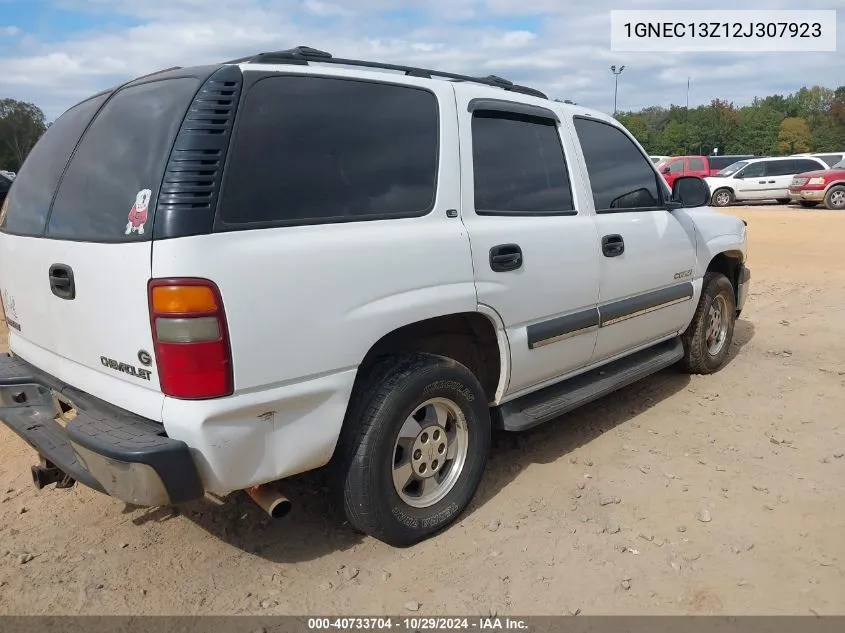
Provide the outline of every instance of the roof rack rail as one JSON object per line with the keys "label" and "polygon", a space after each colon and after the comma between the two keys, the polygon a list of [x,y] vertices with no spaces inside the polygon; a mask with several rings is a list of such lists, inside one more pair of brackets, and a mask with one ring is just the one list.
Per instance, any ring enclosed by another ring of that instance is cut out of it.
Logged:
{"label": "roof rack rail", "polygon": [[540,91],[532,88],[516,84],[506,79],[493,75],[485,77],[477,77],[415,67],[370,61],[339,58],[333,57],[330,53],[306,46],[300,46],[290,49],[271,52],[265,52],[223,62],[229,64],[252,63],[280,63],[300,65],[306,65],[310,62],[362,67],[404,72],[406,76],[429,78],[437,77],[459,81],[471,82],[501,88],[505,90],[547,99],[547,95]]}

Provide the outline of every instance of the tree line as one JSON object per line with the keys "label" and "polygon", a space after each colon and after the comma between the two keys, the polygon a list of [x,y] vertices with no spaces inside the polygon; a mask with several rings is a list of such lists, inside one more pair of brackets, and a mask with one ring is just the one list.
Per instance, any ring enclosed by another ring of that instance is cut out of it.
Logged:
{"label": "tree line", "polygon": [[42,110],[33,104],[9,98],[0,99],[0,170],[18,171],[29,152],[47,128],[45,116]]}
{"label": "tree line", "polygon": [[[662,107],[652,106],[637,112],[619,112],[616,118],[625,125],[651,155],[709,155],[717,148],[720,154],[740,154],[771,155],[816,151],[845,151],[845,85],[834,90],[819,86],[803,87],[795,93],[757,98],[749,105],[737,106],[725,100],[713,99],[710,104],[688,109],[681,106]],[[17,171],[32,147],[48,127],[44,113],[34,104],[7,98],[0,100],[0,170]]]}
{"label": "tree line", "polygon": [[834,89],[812,86],[787,95],[775,95],[754,99],[750,105],[738,106],[725,100],[715,99],[708,104],[688,109],[682,106],[650,107],[637,112],[620,112],[616,117],[637,139],[651,155],[710,155],[716,147],[721,154],[781,155],[806,152],[845,151],[845,85]]}

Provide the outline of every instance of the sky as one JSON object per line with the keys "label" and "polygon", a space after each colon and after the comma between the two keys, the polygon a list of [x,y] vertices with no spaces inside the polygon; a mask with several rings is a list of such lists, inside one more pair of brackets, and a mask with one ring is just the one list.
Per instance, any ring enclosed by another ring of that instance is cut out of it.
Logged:
{"label": "sky", "polygon": [[632,53],[610,51],[610,9],[737,8],[736,2],[676,0],[592,0],[575,2],[571,0],[0,0],[0,96],[34,102],[52,121],[67,108],[95,92],[143,74],[168,67],[212,63],[259,52],[308,45],[340,56],[422,66],[468,74],[495,75],[545,91],[548,95],[607,112],[613,111],[614,78],[610,65],[626,65],[618,84],[618,109],[634,110],[653,105],[685,104],[688,76],[690,106],[719,98],[745,105],[756,96],[791,93],[804,85],[818,84],[833,88],[845,84],[845,1],[805,0],[798,4],[784,0],[749,0],[741,8],[776,9],[827,9],[842,5],[837,14],[837,53]]}

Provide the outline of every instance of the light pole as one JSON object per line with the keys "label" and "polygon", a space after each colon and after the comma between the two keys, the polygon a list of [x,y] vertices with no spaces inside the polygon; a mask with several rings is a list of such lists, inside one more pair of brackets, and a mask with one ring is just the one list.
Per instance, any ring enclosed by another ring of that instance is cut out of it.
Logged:
{"label": "light pole", "polygon": [[615,78],[614,99],[614,108],[613,113],[615,117],[617,113],[617,105],[618,83],[618,77],[624,70],[625,66],[623,65],[618,68],[613,64],[610,68],[613,73]]}

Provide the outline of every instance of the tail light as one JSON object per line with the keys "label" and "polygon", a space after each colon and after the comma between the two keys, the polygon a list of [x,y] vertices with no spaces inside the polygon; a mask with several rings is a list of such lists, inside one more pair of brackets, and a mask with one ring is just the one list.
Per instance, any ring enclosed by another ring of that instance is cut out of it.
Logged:
{"label": "tail light", "polygon": [[232,395],[234,382],[230,347],[223,303],[218,287],[210,280],[191,278],[150,280],[148,289],[149,305],[156,360],[162,392],[166,395],[182,399],[206,399]]}

